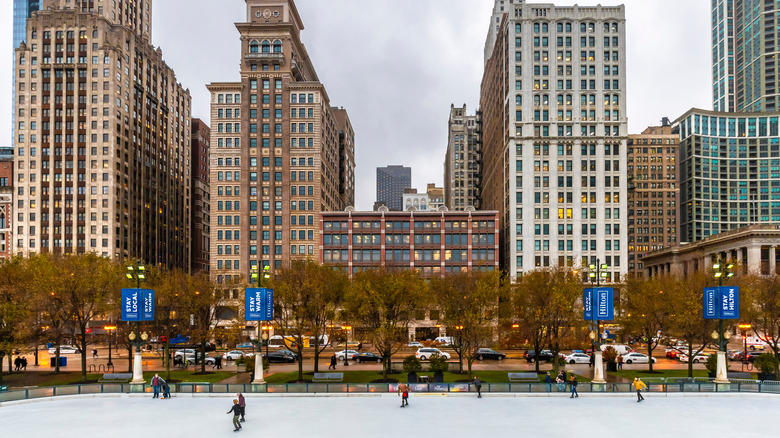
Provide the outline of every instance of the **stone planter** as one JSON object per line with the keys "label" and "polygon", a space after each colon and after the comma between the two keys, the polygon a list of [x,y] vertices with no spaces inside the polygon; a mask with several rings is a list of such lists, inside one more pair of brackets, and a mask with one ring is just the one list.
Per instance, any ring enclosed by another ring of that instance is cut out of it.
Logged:
{"label": "stone planter", "polygon": [[758,380],[765,381],[776,381],[776,375],[773,373],[758,373]]}
{"label": "stone planter", "polygon": [[617,370],[617,364],[615,363],[610,362],[606,363],[606,370],[609,372],[616,372]]}
{"label": "stone planter", "polygon": [[417,374],[416,372],[411,372],[407,374],[407,383],[417,383],[418,379]]}

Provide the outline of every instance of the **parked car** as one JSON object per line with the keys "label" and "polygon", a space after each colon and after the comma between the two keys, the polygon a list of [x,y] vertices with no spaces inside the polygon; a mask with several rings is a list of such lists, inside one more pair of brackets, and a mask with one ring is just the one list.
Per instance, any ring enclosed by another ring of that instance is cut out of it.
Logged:
{"label": "parked car", "polygon": [[[694,357],[692,362],[695,364],[701,363],[705,363],[706,362],[709,355],[705,353],[699,353]],[[687,363],[689,362],[689,356],[685,354],[681,354],[678,358],[680,362]]]}
{"label": "parked car", "polygon": [[553,353],[549,350],[541,350],[538,358],[537,359],[535,350],[527,350],[522,357],[529,363],[533,363],[537,360],[549,362],[553,359]]}
{"label": "parked car", "polygon": [[500,361],[506,358],[506,354],[498,352],[489,348],[479,348],[475,355],[478,360],[491,359],[499,360]]}
{"label": "parked car", "polygon": [[383,360],[381,356],[374,353],[368,352],[362,352],[352,356],[356,363],[367,362],[374,362],[381,363]]}
{"label": "parked car", "polygon": [[355,356],[359,354],[359,352],[355,350],[342,350],[335,353],[337,360],[342,361],[344,360],[346,354],[347,360],[351,360],[355,358]]}
{"label": "parked car", "polygon": [[231,360],[235,360],[244,357],[245,353],[239,350],[233,350],[224,353],[223,356],[224,359],[229,361]]}
{"label": "parked car", "polygon": [[442,351],[437,348],[419,348],[415,354],[418,359],[422,360],[426,360],[433,356],[438,355],[442,356],[446,359],[450,359],[450,355],[447,353]]}
{"label": "parked car", "polygon": [[756,358],[762,354],[764,353],[761,351],[748,351],[746,354],[743,350],[737,354],[737,355],[735,360],[743,362],[754,362]]}
{"label": "parked car", "polygon": [[614,348],[619,355],[624,355],[629,353],[633,351],[628,345],[620,344],[601,344],[600,348],[602,352],[606,350],[606,348],[610,347]]}
{"label": "parked car", "polygon": [[194,355],[196,351],[197,350],[191,349],[179,349],[181,350],[176,350],[174,353],[174,359],[181,359],[186,355]]}
{"label": "parked car", "polygon": [[665,351],[666,358],[671,359],[677,359],[679,355],[683,354],[685,353],[681,350],[677,348],[673,347],[669,348],[668,347]]}
{"label": "parked car", "polygon": [[434,342],[437,344],[444,346],[449,346],[454,345],[455,342],[454,337],[446,336],[442,336],[435,338]]}
{"label": "parked car", "polygon": [[292,363],[297,361],[297,357],[292,351],[285,349],[281,349],[279,350],[270,352],[266,355],[263,355],[264,360],[266,360],[270,363]]}
{"label": "parked car", "polygon": [[652,362],[655,363],[657,362],[656,358],[651,358],[644,354],[635,352],[622,355],[624,364],[641,363],[648,363],[650,359],[652,359]]}
{"label": "parked car", "polygon": [[[183,356],[185,361],[187,365],[196,365],[196,354],[187,354]],[[199,351],[197,355],[198,359],[198,364],[204,361],[208,365],[214,365],[215,361],[215,358],[208,356],[201,360]]]}
{"label": "parked car", "polygon": [[564,358],[567,364],[590,364],[590,356],[584,353],[572,353]]}
{"label": "parked car", "polygon": [[424,347],[425,346],[421,343],[417,341],[412,341],[407,344],[407,347],[420,348]]}
{"label": "parked car", "polygon": [[[65,354],[77,354],[81,353],[81,350],[75,347],[66,345],[61,345],[60,348],[60,355]],[[56,347],[53,347],[48,349],[48,353],[54,355],[52,354],[56,354]]]}
{"label": "parked car", "polygon": [[753,350],[763,350],[769,345],[757,336],[749,336],[745,339],[744,343],[748,349]]}

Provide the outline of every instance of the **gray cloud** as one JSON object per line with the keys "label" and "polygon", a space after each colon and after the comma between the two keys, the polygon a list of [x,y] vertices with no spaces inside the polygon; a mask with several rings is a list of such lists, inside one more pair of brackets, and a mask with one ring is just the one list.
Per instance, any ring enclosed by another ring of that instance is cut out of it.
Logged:
{"label": "gray cloud", "polygon": [[[305,26],[302,37],[321,80],[326,86],[332,104],[347,108],[356,132],[357,208],[370,209],[375,199],[375,167],[399,163],[413,168],[413,185],[422,189],[429,181],[441,185],[450,104],[467,104],[473,112],[478,103],[483,61],[483,48],[493,0],[296,0]],[[628,41],[628,111],[630,132],[638,132],[666,116],[674,118],[693,106],[711,108],[710,2],[706,0],[626,0]],[[153,43],[162,47],[165,59],[177,71],[177,77],[193,95],[193,115],[208,120],[209,101],[205,83],[237,80],[240,57],[238,35],[233,23],[245,21],[245,3],[241,0],[155,0],[153,15]],[[0,120],[10,121],[10,78],[12,67],[10,49],[0,60],[0,83],[8,84],[0,89]],[[11,1],[3,1],[0,26],[6,30],[0,37],[0,46],[11,48]],[[0,124],[0,145],[10,141],[10,122]],[[558,5],[574,5],[572,0],[559,0]],[[584,5],[594,5],[597,1],[579,1]]]}

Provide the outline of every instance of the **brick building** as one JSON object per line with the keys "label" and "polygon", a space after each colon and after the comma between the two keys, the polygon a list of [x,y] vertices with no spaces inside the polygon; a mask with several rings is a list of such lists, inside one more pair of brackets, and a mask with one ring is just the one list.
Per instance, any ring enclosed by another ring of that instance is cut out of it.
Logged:
{"label": "brick building", "polygon": [[192,146],[191,154],[192,158],[191,164],[192,170],[191,176],[192,218],[191,233],[192,237],[191,256],[191,273],[209,272],[210,230],[210,199],[209,166],[210,130],[206,123],[197,118],[192,120],[192,132],[191,136]]}
{"label": "brick building", "polygon": [[0,148],[0,260],[9,258],[12,254],[11,246],[12,242],[13,218],[13,148]]}

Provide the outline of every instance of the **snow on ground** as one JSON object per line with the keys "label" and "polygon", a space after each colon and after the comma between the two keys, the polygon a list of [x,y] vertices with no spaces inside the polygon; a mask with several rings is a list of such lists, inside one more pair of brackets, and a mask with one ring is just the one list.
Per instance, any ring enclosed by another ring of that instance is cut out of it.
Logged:
{"label": "snow on ground", "polygon": [[499,436],[589,437],[608,436],[655,437],[679,434],[714,437],[738,436],[742,438],[777,436],[776,414],[780,408],[780,398],[755,396],[666,397],[650,394],[645,402],[637,403],[634,395],[608,397],[583,395],[573,400],[566,397],[511,397],[486,395],[481,399],[471,396],[448,396],[411,394],[409,407],[400,408],[400,399],[394,396],[370,397],[284,397],[252,396],[247,395],[247,420],[241,433],[233,433],[232,415],[225,415],[232,405],[232,396],[202,397],[181,396],[166,400],[135,396],[111,396],[70,398],[10,404],[0,407],[0,436],[148,438],[159,437],[217,437],[228,436],[345,438],[357,436],[376,438],[413,436],[418,437],[478,437]]}

